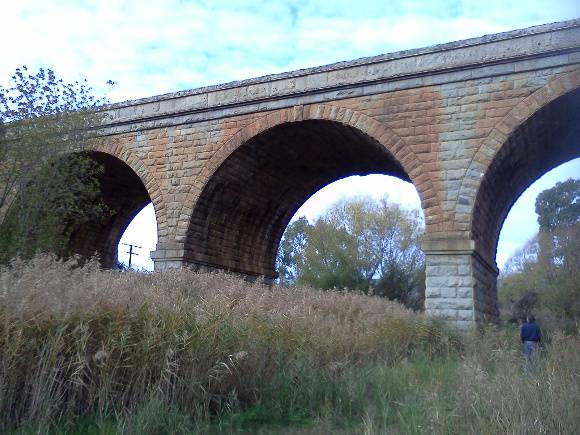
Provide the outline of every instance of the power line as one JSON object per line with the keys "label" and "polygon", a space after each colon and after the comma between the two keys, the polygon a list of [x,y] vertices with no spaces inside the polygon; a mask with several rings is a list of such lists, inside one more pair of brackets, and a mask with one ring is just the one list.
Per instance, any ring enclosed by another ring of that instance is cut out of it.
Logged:
{"label": "power line", "polygon": [[133,255],[137,256],[140,254],[133,252],[133,248],[138,248],[142,249],[142,247],[137,245],[125,243],[122,243],[122,245],[123,245],[129,246],[129,250],[126,253],[130,254],[129,255],[128,269],[130,269],[132,264],[132,257]]}

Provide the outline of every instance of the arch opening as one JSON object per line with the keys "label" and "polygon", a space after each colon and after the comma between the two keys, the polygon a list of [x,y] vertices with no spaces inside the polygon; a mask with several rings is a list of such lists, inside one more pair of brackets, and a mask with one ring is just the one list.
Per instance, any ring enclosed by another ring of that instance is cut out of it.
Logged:
{"label": "arch opening", "polygon": [[384,174],[410,181],[409,177],[401,165],[384,146],[375,139],[355,128],[338,122],[325,120],[305,120],[281,124],[260,133],[247,141],[230,154],[208,180],[197,200],[189,223],[185,246],[186,259],[190,263],[230,270],[250,275],[260,275],[270,278],[276,278],[275,261],[279,242],[285,229],[293,215],[308,198],[325,186],[337,180],[353,175]]}
{"label": "arch opening", "polygon": [[157,221],[155,213],[155,209],[152,202],[150,202],[136,214],[122,233],[118,246],[117,262],[120,268],[144,271],[154,271],[154,263],[149,253],[154,250],[158,241],[157,234]]}
{"label": "arch opening", "polygon": [[291,222],[303,216],[312,221],[320,216],[336,203],[343,200],[348,200],[360,197],[367,197],[377,201],[386,196],[392,203],[400,205],[404,209],[410,211],[415,210],[423,224],[425,220],[418,192],[412,183],[393,176],[381,174],[371,174],[362,176],[350,176],[332,182],[316,192],[304,202],[292,217]]}
{"label": "arch opening", "polygon": [[565,181],[571,178],[580,178],[580,158],[577,158],[560,165],[549,171],[531,184],[518,198],[510,209],[500,231],[497,250],[496,259],[499,270],[504,272],[508,262],[516,253],[522,249],[538,234],[539,228],[535,206],[536,198],[543,191],[555,187],[556,183]]}
{"label": "arch opening", "polygon": [[100,190],[100,198],[108,210],[104,217],[98,220],[94,220],[75,225],[71,231],[69,241],[66,248],[67,254],[76,254],[86,258],[91,257],[96,253],[99,257],[101,266],[105,268],[116,267],[118,245],[122,235],[132,220],[151,200],[148,192],[140,177],[124,162],[115,156],[102,152],[89,152],[85,154],[102,167],[102,172],[97,176]]}
{"label": "arch opening", "polygon": [[[545,105],[517,127],[503,144],[492,160],[480,184],[475,200],[471,223],[471,235],[474,242],[477,258],[481,259],[474,271],[473,301],[477,320],[498,318],[497,278],[499,271],[496,264],[497,248],[501,229],[509,211],[520,196],[531,184],[553,168],[580,156],[580,89],[575,89]],[[531,215],[527,219],[536,220],[535,215]]]}
{"label": "arch opening", "polygon": [[580,156],[580,89],[576,89],[556,99],[539,110],[517,128],[513,132],[494,157],[482,180],[475,200],[471,226],[472,238],[475,242],[477,252],[491,265],[495,265],[496,254],[500,232],[508,213],[522,193],[534,182],[551,170],[560,165]]}

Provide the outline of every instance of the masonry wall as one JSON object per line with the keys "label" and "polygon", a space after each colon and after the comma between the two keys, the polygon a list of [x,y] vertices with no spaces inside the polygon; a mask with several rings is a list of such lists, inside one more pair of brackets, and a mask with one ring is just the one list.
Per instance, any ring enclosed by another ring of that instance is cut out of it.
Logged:
{"label": "masonry wall", "polygon": [[[234,186],[236,173],[250,175],[236,185],[236,195],[248,213],[264,218],[277,203],[273,192],[264,200],[264,182],[279,176],[280,170],[257,165],[260,140],[267,136],[268,159],[283,161],[291,171],[313,162],[336,166],[326,180],[367,171],[391,173],[411,181],[418,190],[426,221],[427,289],[426,310],[462,326],[497,317],[495,246],[506,210],[529,181],[540,176],[546,168],[529,163],[525,176],[505,183],[501,175],[536,157],[525,152],[505,152],[509,165],[492,164],[506,143],[517,150],[527,143],[527,120],[554,101],[580,88],[580,22],[572,21],[466,41],[242,82],[125,103],[108,109],[111,121],[103,130],[105,140],[98,150],[123,160],[138,175],[154,205],[158,222],[158,246],[152,255],[156,269],[194,264],[203,268],[234,268],[238,271],[275,277],[271,257],[281,232],[277,230],[266,231],[264,237],[246,237],[247,225],[216,225],[216,215],[229,224],[241,208],[226,211],[218,193]],[[317,136],[316,147],[301,147],[299,156],[293,155],[292,134],[311,121],[321,121],[346,127],[308,131]],[[549,165],[580,155],[577,141],[570,147],[558,147]],[[307,176],[280,179],[277,189],[294,182],[306,185],[313,181]],[[210,236],[228,243],[202,250]],[[538,141],[536,149],[549,154],[550,140]],[[492,207],[499,191],[504,191],[501,210]],[[292,200],[297,204],[307,199],[307,188]],[[257,265],[254,252],[269,251]],[[381,153],[368,152],[370,143],[382,147]],[[281,223],[289,214],[290,207],[276,217]],[[257,240],[246,246],[238,246],[241,240]],[[230,165],[227,176],[214,178]],[[374,162],[355,166],[359,158]],[[552,128],[553,121],[542,123],[544,130]],[[487,170],[496,166],[501,169],[493,174]],[[268,134],[283,129],[285,135]],[[214,212],[200,213],[200,208]]]}
{"label": "masonry wall", "polygon": [[[362,98],[333,101],[332,105],[351,109],[375,119],[394,131],[414,154],[422,169],[411,177],[419,189],[427,180],[436,186],[436,198],[425,205],[428,232],[432,234],[453,232],[460,236],[468,236],[470,231],[469,212],[465,198],[459,198],[460,188],[467,183],[465,177],[470,162],[474,159],[480,147],[495,126],[516,106],[533,93],[558,77],[574,69],[567,67],[448,84],[435,87],[425,87],[380,94]],[[189,193],[196,188],[200,190],[208,181],[202,171],[211,158],[233,135],[271,112],[262,112],[226,119],[137,132],[126,137],[124,146],[131,148],[158,182],[166,208],[167,230],[160,234],[161,238],[183,242],[187,228],[186,214],[190,214],[196,204],[184,204]],[[477,185],[469,179],[469,189],[474,197]],[[458,213],[461,219],[455,219]]]}
{"label": "masonry wall", "polygon": [[[331,106],[365,115],[392,131],[397,138],[396,144],[382,143],[410,170],[407,174],[419,191],[425,215],[428,239],[472,240],[471,212],[482,172],[470,168],[495,127],[516,107],[535,93],[561,78],[577,73],[576,67],[566,66],[533,71],[389,92],[369,96],[332,101]],[[186,264],[196,248],[188,238],[189,225],[199,197],[213,174],[208,168],[219,166],[224,156],[215,157],[232,141],[244,143],[253,137],[253,126],[269,118],[275,118],[281,110],[256,113],[223,119],[141,131],[126,136],[125,146],[133,150],[159,185],[161,201],[165,209],[160,225],[158,250],[154,254],[157,268]],[[489,269],[495,268],[493,256],[482,250],[480,256],[492,266],[482,268],[472,255],[445,256],[428,254],[427,309],[434,314],[451,319],[459,324],[468,324],[474,320],[493,318],[497,314],[495,276]],[[285,114],[264,127],[255,128],[255,134],[283,123]],[[319,105],[307,105],[302,108],[304,113],[317,112]],[[219,261],[214,260],[207,267],[220,267]],[[495,240],[495,233],[483,236]],[[251,170],[240,165],[240,172]],[[240,132],[247,137],[240,141]]]}
{"label": "masonry wall", "polygon": [[472,326],[477,314],[474,305],[474,293],[475,279],[472,264],[472,255],[468,253],[455,254],[449,253],[426,254],[426,291],[425,308],[427,313],[462,329],[466,329]]}

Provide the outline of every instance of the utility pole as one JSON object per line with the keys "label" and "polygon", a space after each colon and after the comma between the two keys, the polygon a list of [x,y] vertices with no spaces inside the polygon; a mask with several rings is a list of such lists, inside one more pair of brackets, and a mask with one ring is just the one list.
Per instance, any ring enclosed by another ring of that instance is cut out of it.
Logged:
{"label": "utility pole", "polygon": [[130,254],[129,255],[128,269],[130,269],[132,264],[132,256],[135,255],[135,256],[140,255],[134,252],[133,253],[133,248],[142,248],[142,247],[137,245],[125,243],[121,243],[124,245],[129,246],[129,250],[126,253]]}

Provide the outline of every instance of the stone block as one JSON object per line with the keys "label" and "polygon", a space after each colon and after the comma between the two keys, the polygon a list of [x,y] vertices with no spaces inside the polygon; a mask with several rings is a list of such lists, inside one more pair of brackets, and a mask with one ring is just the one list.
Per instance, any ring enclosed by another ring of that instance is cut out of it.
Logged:
{"label": "stone block", "polygon": [[471,298],[461,298],[457,297],[454,301],[454,308],[458,310],[473,310],[474,306],[473,299]]}
{"label": "stone block", "polygon": [[429,276],[436,277],[441,277],[451,275],[457,275],[457,265],[453,264],[447,264],[435,263],[435,265],[431,262],[426,265],[426,269]]}
{"label": "stone block", "polygon": [[429,287],[427,286],[425,290],[425,293],[426,301],[428,301],[432,299],[437,298],[441,296],[440,288],[433,287]]}
{"label": "stone block", "polygon": [[474,317],[474,311],[471,309],[457,309],[459,310],[455,310],[456,316],[457,319],[461,321],[473,321]]}
{"label": "stone block", "polygon": [[472,287],[458,287],[456,291],[457,292],[457,296],[461,298],[472,298],[473,296],[473,292]]}
{"label": "stone block", "polygon": [[457,311],[453,309],[440,309],[435,312],[433,312],[433,315],[444,320],[456,320],[457,318]]}
{"label": "stone block", "polygon": [[[427,254],[431,253],[440,252],[443,254],[439,255],[427,256],[428,260],[438,262],[447,260],[455,263],[464,262],[469,264],[470,260],[468,256],[455,255],[454,253],[471,252],[475,249],[475,244],[473,240],[444,238],[445,239],[428,239],[423,241],[422,248]],[[439,258],[441,257],[448,257],[446,258]]]}
{"label": "stone block", "polygon": [[306,76],[307,89],[311,90],[321,89],[328,86],[328,73],[322,72],[324,73],[317,73],[310,75]]}
{"label": "stone block", "polygon": [[440,297],[436,298],[429,299],[429,309],[434,310],[456,310],[455,298],[446,298]]}
{"label": "stone block", "polygon": [[430,288],[437,288],[441,289],[446,288],[457,286],[457,277],[453,276],[432,276],[428,275],[426,278],[426,286]]}
{"label": "stone block", "polygon": [[440,293],[440,297],[445,298],[453,298],[457,297],[457,289],[454,287],[441,287],[439,293]]}

